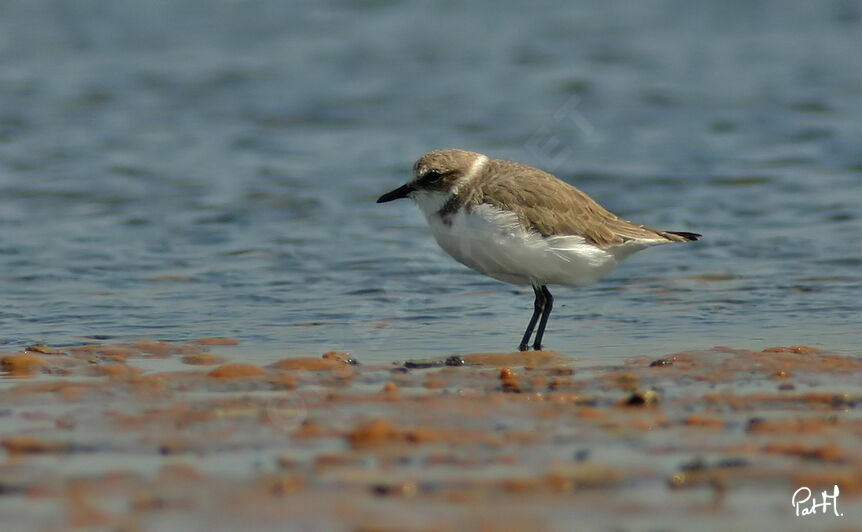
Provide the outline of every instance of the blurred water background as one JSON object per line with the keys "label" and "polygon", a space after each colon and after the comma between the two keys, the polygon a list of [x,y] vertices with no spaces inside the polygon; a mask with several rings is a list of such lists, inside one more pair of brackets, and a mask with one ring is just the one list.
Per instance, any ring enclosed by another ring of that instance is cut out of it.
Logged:
{"label": "blurred water background", "polygon": [[848,353],[862,348],[862,1],[601,1],[477,2],[193,0],[5,0],[0,7],[0,351],[12,351],[34,342],[64,345],[103,339],[237,337],[247,358],[265,362],[288,355],[347,349],[366,362],[515,348],[532,309],[532,294],[475,274],[439,251],[418,209],[407,201],[377,206],[375,197],[406,181],[415,158],[434,148],[459,147],[528,163],[556,173],[625,218],[666,229],[702,232],[703,242],[640,252],[594,288],[553,290],[558,302],[546,335],[547,347],[595,361],[727,344],[747,348],[803,343]]}

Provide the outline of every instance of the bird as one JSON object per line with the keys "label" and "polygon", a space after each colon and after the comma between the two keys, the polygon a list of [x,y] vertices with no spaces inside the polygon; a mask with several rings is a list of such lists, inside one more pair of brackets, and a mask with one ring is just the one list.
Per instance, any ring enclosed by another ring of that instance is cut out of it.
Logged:
{"label": "bird", "polygon": [[425,154],[415,162],[411,179],[401,186],[380,196],[377,204],[404,198],[412,199],[423,212],[438,245],[455,260],[478,272],[503,282],[522,286],[531,285],[535,296],[533,313],[517,349],[526,351],[535,328],[533,350],[542,350],[545,329],[555,301],[547,285],[575,287],[590,285],[608,274],[622,261],[634,253],[652,246],[700,240],[701,234],[689,232],[659,230],[622,219],[600,205],[585,193],[548,172],[519,162],[492,158],[480,153],[459,149],[439,149]]}

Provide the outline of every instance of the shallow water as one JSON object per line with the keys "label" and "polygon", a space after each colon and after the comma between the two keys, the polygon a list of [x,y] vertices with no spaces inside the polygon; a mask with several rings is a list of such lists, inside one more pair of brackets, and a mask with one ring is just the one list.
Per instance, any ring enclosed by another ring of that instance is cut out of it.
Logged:
{"label": "shallow water", "polygon": [[153,2],[61,2],[20,0],[3,3],[0,30],[0,350],[11,351],[37,341],[63,346],[93,339],[236,337],[259,363],[289,354],[345,349],[378,363],[425,355],[514,348],[530,314],[533,296],[468,271],[438,250],[418,210],[407,202],[376,206],[373,199],[406,180],[414,158],[433,148],[457,146],[540,166],[577,185],[612,210],[643,224],[705,234],[698,244],[654,249],[635,256],[592,289],[553,289],[558,302],[545,338],[549,347],[584,358],[606,359],[728,344],[751,348],[797,343],[857,354],[862,346],[862,220],[862,2],[802,2],[716,3],[700,9],[671,2],[542,2],[525,13],[519,3],[448,3],[428,9],[416,2]]}

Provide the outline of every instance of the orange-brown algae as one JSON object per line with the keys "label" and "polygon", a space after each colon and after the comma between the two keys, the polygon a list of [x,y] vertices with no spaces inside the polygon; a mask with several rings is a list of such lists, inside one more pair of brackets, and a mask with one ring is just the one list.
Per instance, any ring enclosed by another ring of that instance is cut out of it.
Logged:
{"label": "orange-brown algae", "polygon": [[407,436],[404,430],[396,426],[390,421],[386,419],[375,419],[361,425],[346,435],[347,440],[353,448],[363,448],[382,445],[382,444],[403,443],[407,442]]}
{"label": "orange-brown algae", "polygon": [[715,430],[719,430],[724,428],[726,424],[725,421],[717,417],[701,415],[690,415],[683,419],[683,424],[687,426],[695,426]]}
{"label": "orange-brown algae", "polygon": [[358,365],[358,362],[350,353],[342,351],[329,351],[331,352],[324,353],[321,358],[325,360],[330,360],[338,362],[349,365]]}
{"label": "orange-brown algae", "polygon": [[445,389],[448,384],[446,380],[438,376],[429,375],[425,380],[424,384],[424,388],[430,390],[441,389]]}
{"label": "orange-brown algae", "polygon": [[46,361],[40,357],[28,354],[12,354],[0,357],[0,370],[7,373],[11,376],[20,377],[28,377],[36,374],[48,365]]}
{"label": "orange-brown algae", "polygon": [[129,347],[151,357],[158,358],[167,358],[174,355],[200,353],[206,351],[207,346],[195,343],[183,344],[147,339],[142,339],[128,344]]}
{"label": "orange-brown algae", "polygon": [[254,483],[250,491],[250,495],[257,499],[261,496],[280,497],[302,490],[305,484],[302,478],[294,476],[285,476],[273,474],[268,474],[255,479]]}
{"label": "orange-brown algae", "polygon": [[627,476],[620,469],[603,464],[567,464],[565,465],[558,465],[544,477],[544,482],[556,491],[568,492],[578,489],[589,489],[610,488],[620,485]]}
{"label": "orange-brown algae", "polygon": [[180,483],[191,483],[206,481],[206,475],[193,466],[188,464],[180,463],[168,463],[161,468],[156,478],[156,486],[163,484],[168,485]]}
{"label": "orange-brown algae", "polygon": [[231,379],[238,378],[253,377],[265,374],[266,372],[262,367],[251,364],[239,363],[229,363],[216,368],[207,373],[207,377],[222,379]]}
{"label": "orange-brown algae", "polygon": [[4,448],[10,455],[62,453],[68,451],[68,445],[61,442],[46,441],[36,437],[30,436],[9,436],[0,440],[0,447]]}
{"label": "orange-brown algae", "polygon": [[296,388],[298,385],[298,380],[294,375],[282,373],[271,372],[267,376],[265,380],[269,384],[275,389],[291,390]]}
{"label": "orange-brown algae", "polygon": [[68,520],[68,524],[72,527],[78,528],[91,527],[102,527],[113,521],[112,515],[97,508],[87,500],[84,494],[79,490],[70,490],[67,498]]}
{"label": "orange-brown algae", "polygon": [[100,364],[91,367],[91,373],[97,376],[105,376],[111,379],[124,379],[132,377],[141,373],[140,369],[125,364],[115,363],[110,363],[108,364]]}
{"label": "orange-brown algae", "polygon": [[778,454],[798,456],[804,458],[829,462],[844,462],[848,460],[848,453],[842,447],[832,444],[817,446],[808,445],[800,442],[773,442],[763,446],[763,452],[770,454]]}
{"label": "orange-brown algae", "polygon": [[282,370],[329,371],[349,369],[349,367],[344,361],[333,358],[318,358],[304,357],[302,358],[289,358],[280,360],[269,366],[271,369]]}
{"label": "orange-brown algae", "polygon": [[379,418],[361,424],[353,430],[348,432],[345,437],[352,448],[359,450],[394,445],[410,445],[439,442],[457,442],[461,444],[472,442],[499,444],[500,437],[488,435],[481,431],[459,430],[444,431],[442,430],[422,427],[410,428],[401,427],[384,418]]}
{"label": "orange-brown algae", "polygon": [[125,359],[140,354],[140,352],[126,347],[112,346],[102,346],[95,350],[95,353],[104,358],[116,360]]}
{"label": "orange-brown algae", "polygon": [[386,382],[382,390],[381,389],[381,394],[389,398],[399,398],[399,389],[398,385],[394,382],[390,380]]}
{"label": "orange-brown algae", "polygon": [[503,392],[514,393],[521,393],[523,390],[515,372],[508,368],[503,368],[500,372],[499,377],[501,384],[501,388]]}
{"label": "orange-brown algae", "polygon": [[317,470],[340,468],[347,466],[353,466],[360,465],[365,457],[362,454],[350,451],[345,452],[336,452],[321,454],[315,458],[314,467]]}
{"label": "orange-brown algae", "polygon": [[66,350],[62,348],[58,348],[39,343],[26,346],[23,352],[28,353],[34,353],[50,355],[59,355],[66,354]]}
{"label": "orange-brown algae", "polygon": [[838,419],[808,418],[795,418],[770,420],[759,418],[753,418],[748,425],[747,432],[753,434],[788,433],[798,433],[823,434],[840,422]]}
{"label": "orange-brown algae", "polygon": [[469,365],[475,365],[491,367],[527,367],[531,368],[552,367],[558,367],[573,363],[573,359],[554,351],[521,351],[510,353],[480,353],[463,355],[462,358],[465,363]]}
{"label": "orange-brown algae", "polygon": [[779,346],[767,348],[761,352],[768,353],[784,353],[807,354],[818,354],[822,352],[819,349],[808,346],[796,345],[798,346]]}
{"label": "orange-brown algae", "polygon": [[184,355],[181,360],[184,364],[191,365],[211,365],[222,364],[225,360],[224,358],[210,353],[198,353],[194,354]]}
{"label": "orange-brown algae", "polygon": [[191,444],[189,440],[185,438],[179,437],[175,438],[164,440],[158,445],[158,450],[159,454],[167,456],[170,455],[176,455],[185,453],[189,451],[191,447]]}

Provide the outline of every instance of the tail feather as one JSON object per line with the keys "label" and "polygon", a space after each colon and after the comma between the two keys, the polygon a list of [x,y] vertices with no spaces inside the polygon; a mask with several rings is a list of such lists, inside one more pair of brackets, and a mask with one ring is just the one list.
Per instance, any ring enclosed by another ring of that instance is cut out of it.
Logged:
{"label": "tail feather", "polygon": [[695,241],[699,240],[702,236],[701,234],[686,232],[664,231],[662,235],[669,238],[670,240],[682,242],[683,241]]}

